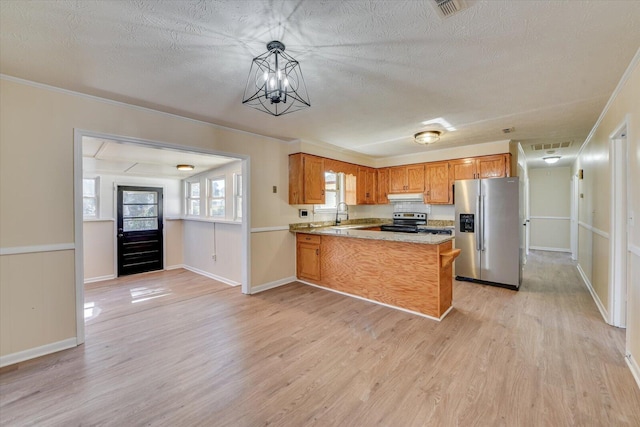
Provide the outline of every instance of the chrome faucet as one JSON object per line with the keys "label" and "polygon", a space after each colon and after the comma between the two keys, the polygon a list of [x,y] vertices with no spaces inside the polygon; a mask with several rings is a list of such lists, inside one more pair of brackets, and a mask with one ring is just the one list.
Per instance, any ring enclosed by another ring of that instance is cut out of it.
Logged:
{"label": "chrome faucet", "polygon": [[346,207],[346,220],[350,219],[349,218],[348,211],[348,204],[344,202],[341,202],[337,204],[336,211],[336,217],[335,224],[336,226],[340,224],[341,220],[339,218],[340,210],[340,206],[343,205]]}

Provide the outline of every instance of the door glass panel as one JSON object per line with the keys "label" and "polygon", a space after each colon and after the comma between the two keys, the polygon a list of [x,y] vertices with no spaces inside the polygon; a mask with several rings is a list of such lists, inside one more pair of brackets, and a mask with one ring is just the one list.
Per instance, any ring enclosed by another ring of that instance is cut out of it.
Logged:
{"label": "door glass panel", "polygon": [[123,191],[123,204],[157,204],[156,196],[157,192],[135,191]]}
{"label": "door glass panel", "polygon": [[158,230],[158,222],[156,217],[151,219],[127,219],[123,220],[123,231],[127,232],[130,231]]}
{"label": "door glass panel", "polygon": [[135,205],[123,205],[123,218],[140,217],[156,217],[158,213],[158,209],[157,205],[143,204],[139,204]]}

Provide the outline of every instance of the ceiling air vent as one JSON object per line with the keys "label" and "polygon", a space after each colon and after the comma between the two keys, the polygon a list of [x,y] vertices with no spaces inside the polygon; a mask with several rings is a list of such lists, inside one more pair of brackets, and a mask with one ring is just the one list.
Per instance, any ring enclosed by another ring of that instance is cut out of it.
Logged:
{"label": "ceiling air vent", "polygon": [[465,0],[432,0],[431,4],[438,13],[442,18],[447,18],[462,10],[466,9],[467,5]]}
{"label": "ceiling air vent", "polygon": [[572,141],[564,141],[566,142],[554,143],[534,144],[530,146],[532,151],[542,151],[556,149],[567,148],[571,146],[572,145]]}

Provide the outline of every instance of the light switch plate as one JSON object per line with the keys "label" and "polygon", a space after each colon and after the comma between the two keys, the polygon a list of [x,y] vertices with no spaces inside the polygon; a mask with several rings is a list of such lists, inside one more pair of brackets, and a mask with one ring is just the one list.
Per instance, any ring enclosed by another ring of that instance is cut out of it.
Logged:
{"label": "light switch plate", "polygon": [[299,217],[302,218],[307,218],[308,216],[308,210],[306,209],[299,209]]}

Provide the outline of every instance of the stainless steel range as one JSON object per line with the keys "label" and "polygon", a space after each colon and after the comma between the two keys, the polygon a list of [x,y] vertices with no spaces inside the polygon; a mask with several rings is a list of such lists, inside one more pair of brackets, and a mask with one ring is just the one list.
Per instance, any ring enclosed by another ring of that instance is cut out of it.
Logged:
{"label": "stainless steel range", "polygon": [[431,228],[425,227],[427,223],[427,214],[416,212],[397,212],[393,214],[393,224],[381,225],[381,231],[401,232],[412,233],[449,234],[447,235],[452,235],[452,230],[448,229]]}

